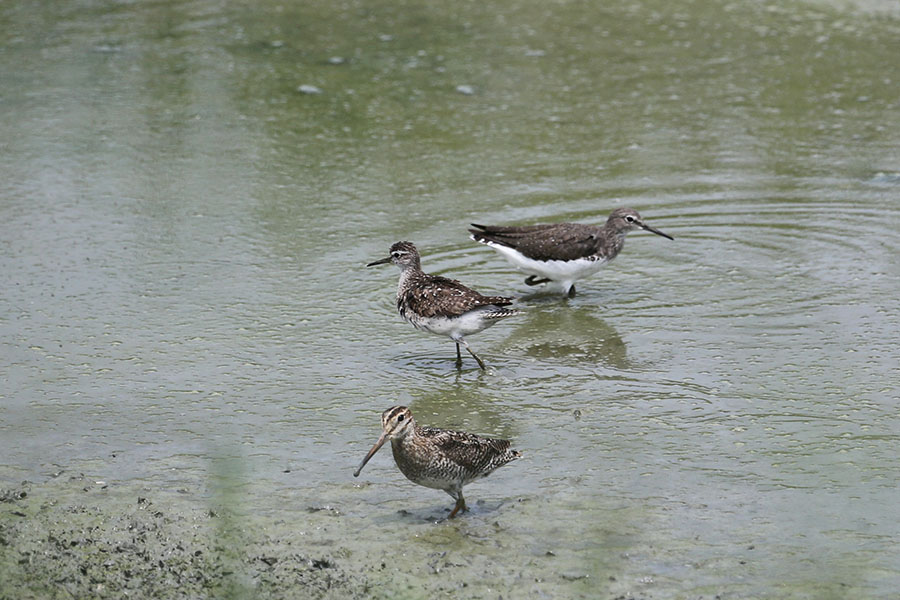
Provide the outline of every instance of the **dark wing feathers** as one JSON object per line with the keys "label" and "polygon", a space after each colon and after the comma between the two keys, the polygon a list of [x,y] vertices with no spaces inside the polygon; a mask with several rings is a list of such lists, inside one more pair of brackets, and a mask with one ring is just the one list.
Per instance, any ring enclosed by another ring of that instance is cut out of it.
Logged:
{"label": "dark wing feathers", "polygon": [[511,442],[507,440],[483,437],[465,432],[446,430],[435,428],[422,428],[422,433],[431,439],[443,456],[466,469],[485,474],[517,458],[521,454],[510,448]]}
{"label": "dark wing feathers", "polygon": [[494,305],[499,307],[512,304],[512,298],[497,296],[485,296],[467,287],[458,281],[440,276],[423,274],[421,279],[408,287],[405,293],[405,302],[413,312],[424,317],[455,317],[478,307]]}
{"label": "dark wing feathers", "polygon": [[485,226],[472,224],[476,229],[469,230],[475,240],[483,243],[492,242],[515,249],[529,258],[542,261],[553,260],[573,260],[596,254],[601,247],[600,227],[576,223],[560,223],[517,227],[513,226]]}
{"label": "dark wing feathers", "polygon": [[527,226],[488,226],[471,223],[470,225],[477,230],[470,229],[469,231],[474,234],[485,234],[489,235],[502,234],[508,234],[512,235],[521,234],[526,234],[537,231],[560,224],[543,224]]}

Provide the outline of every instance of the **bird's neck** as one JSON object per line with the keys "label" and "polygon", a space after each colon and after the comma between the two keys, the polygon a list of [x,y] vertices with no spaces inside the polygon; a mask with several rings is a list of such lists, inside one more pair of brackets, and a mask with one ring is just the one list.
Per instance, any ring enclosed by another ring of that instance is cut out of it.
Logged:
{"label": "bird's neck", "polygon": [[601,257],[612,258],[620,252],[624,244],[625,236],[627,232],[619,231],[607,225],[598,234],[595,239],[595,253]]}
{"label": "bird's neck", "polygon": [[408,428],[405,433],[401,436],[391,438],[392,449],[401,449],[407,444],[413,442],[418,433],[419,427],[415,423],[413,426]]}
{"label": "bird's neck", "polygon": [[398,295],[402,295],[409,286],[418,278],[423,274],[419,266],[414,264],[415,265],[408,265],[401,269],[398,285]]}

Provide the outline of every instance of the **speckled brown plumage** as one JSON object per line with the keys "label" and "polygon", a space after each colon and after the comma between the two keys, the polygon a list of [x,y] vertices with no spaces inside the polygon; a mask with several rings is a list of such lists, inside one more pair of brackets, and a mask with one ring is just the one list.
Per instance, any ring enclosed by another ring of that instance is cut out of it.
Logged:
{"label": "speckled brown plumage", "polygon": [[357,477],[368,461],[386,441],[390,438],[394,459],[399,469],[409,480],[426,487],[443,490],[456,500],[456,505],[449,516],[454,517],[459,510],[467,510],[461,488],[469,482],[488,475],[496,469],[521,456],[521,452],[511,449],[509,440],[482,437],[465,432],[418,426],[407,407],[395,406],[382,413],[383,432],[379,439],[366,456],[355,473]]}
{"label": "speckled brown plumage", "polygon": [[422,272],[420,264],[420,255],[412,242],[401,241],[392,245],[389,257],[369,263],[368,267],[391,262],[401,269],[396,298],[397,309],[402,318],[418,329],[449,337],[457,343],[457,365],[461,367],[460,343],[475,358],[482,370],[486,369],[484,363],[469,346],[465,336],[481,331],[502,319],[520,314],[518,310],[506,307],[512,304],[512,298],[500,296],[485,296],[455,280]]}
{"label": "speckled brown plumage", "polygon": [[398,288],[397,301],[398,310],[403,317],[405,311],[410,311],[422,317],[457,317],[469,311],[480,307],[489,306],[501,307],[512,305],[512,298],[500,296],[485,296],[455,280],[425,273],[420,270],[415,270],[406,277],[402,286]]}

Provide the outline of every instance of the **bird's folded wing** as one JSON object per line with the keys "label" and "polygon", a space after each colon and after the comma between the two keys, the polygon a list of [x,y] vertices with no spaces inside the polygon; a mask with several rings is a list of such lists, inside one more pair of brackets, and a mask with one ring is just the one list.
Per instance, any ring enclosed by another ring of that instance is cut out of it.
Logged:
{"label": "bird's folded wing", "polygon": [[462,466],[481,468],[498,462],[502,464],[509,461],[504,459],[509,453],[510,444],[508,440],[481,437],[465,432],[434,429],[427,430],[434,443],[445,457]]}
{"label": "bird's folded wing", "polygon": [[471,230],[474,240],[482,242],[492,242],[515,249],[527,257],[537,261],[558,260],[574,260],[595,254],[599,248],[598,227],[575,223],[559,223],[542,225],[515,227],[493,226],[480,226],[480,230]]}
{"label": "bird's folded wing", "polygon": [[478,307],[491,305],[504,306],[511,304],[512,299],[499,296],[485,296],[467,287],[458,281],[438,276],[429,276],[428,281],[420,285],[413,286],[405,292],[405,300],[411,310],[424,317],[456,317]]}

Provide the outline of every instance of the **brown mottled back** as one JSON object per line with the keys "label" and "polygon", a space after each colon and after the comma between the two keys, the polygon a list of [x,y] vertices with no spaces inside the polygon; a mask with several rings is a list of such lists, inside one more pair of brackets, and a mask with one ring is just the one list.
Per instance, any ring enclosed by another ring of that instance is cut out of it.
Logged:
{"label": "brown mottled back", "polygon": [[455,280],[418,271],[410,274],[402,287],[398,292],[397,302],[398,308],[402,311],[404,306],[418,315],[426,318],[437,317],[456,317],[478,307],[491,305],[499,307],[512,305],[512,298],[497,296],[485,296]]}

